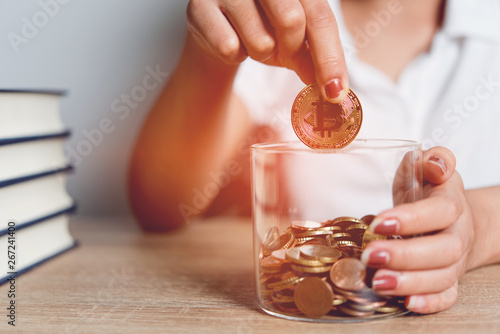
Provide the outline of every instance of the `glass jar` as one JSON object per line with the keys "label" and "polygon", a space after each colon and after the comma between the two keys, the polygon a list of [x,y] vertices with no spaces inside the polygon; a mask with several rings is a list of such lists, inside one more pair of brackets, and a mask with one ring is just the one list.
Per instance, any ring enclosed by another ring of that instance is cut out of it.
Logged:
{"label": "glass jar", "polygon": [[422,198],[422,152],[419,142],[400,140],[369,140],[357,139],[344,149],[320,150],[309,149],[300,142],[289,142],[256,144],[251,147],[252,185],[252,206],[254,233],[254,247],[255,269],[258,303],[262,310],[272,315],[288,319],[324,322],[351,322],[390,317],[406,313],[403,297],[386,297],[378,295],[370,286],[375,269],[365,267],[359,258],[366,244],[375,239],[400,238],[399,236],[382,236],[370,232],[369,225],[376,214],[397,204],[413,202]]}

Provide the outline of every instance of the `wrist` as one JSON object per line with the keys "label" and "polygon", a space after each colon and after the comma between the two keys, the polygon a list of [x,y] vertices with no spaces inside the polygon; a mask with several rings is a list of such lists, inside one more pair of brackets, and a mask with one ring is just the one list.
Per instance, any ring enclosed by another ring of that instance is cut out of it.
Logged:
{"label": "wrist", "polygon": [[467,257],[466,266],[466,271],[482,266],[498,262],[500,261],[500,243],[497,241],[500,234],[500,225],[499,221],[500,207],[498,207],[498,201],[500,198],[500,187],[489,187],[486,188],[467,190],[466,195],[467,199],[470,204],[473,233],[471,249]]}
{"label": "wrist", "polygon": [[467,256],[465,267],[465,272],[469,271],[480,266],[483,261],[481,247],[480,248],[482,238],[480,236],[482,229],[477,222],[481,221],[476,218],[477,214],[475,213],[478,209],[474,207],[471,202],[475,202],[470,200],[468,195],[469,191],[466,191],[466,197],[468,198],[468,202],[472,204],[470,205],[471,209],[472,229],[471,243],[470,250]]}

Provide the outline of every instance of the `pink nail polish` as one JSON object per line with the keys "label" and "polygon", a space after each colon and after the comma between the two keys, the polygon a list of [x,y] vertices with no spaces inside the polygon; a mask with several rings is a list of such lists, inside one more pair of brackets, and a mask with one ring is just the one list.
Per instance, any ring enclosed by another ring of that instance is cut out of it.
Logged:
{"label": "pink nail polish", "polygon": [[385,291],[392,290],[396,289],[397,285],[397,281],[396,277],[392,276],[383,276],[375,278],[372,282],[372,286],[374,290],[381,291]]}
{"label": "pink nail polish", "polygon": [[379,250],[374,250],[369,253],[369,256],[367,265],[370,266],[374,267],[378,267],[386,265],[389,261],[390,257],[389,253],[387,251]]}
{"label": "pink nail polish", "polygon": [[325,87],[325,91],[328,98],[330,99],[334,99],[338,97],[341,93],[343,90],[343,86],[340,79],[336,78],[327,83]]}
{"label": "pink nail polish", "polygon": [[370,231],[371,231],[378,234],[386,235],[390,235],[397,234],[400,224],[396,219],[389,219],[385,220],[379,219],[376,218],[372,223],[370,226]]}
{"label": "pink nail polish", "polygon": [[388,252],[384,250],[380,250],[367,248],[361,255],[361,260],[366,266],[373,267],[381,267],[385,265],[389,262],[390,258],[390,256]]}

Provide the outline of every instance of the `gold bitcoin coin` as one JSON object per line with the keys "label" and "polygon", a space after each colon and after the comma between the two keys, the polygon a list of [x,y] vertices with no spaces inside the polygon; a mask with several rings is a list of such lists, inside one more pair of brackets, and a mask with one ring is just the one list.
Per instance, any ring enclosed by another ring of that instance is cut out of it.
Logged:
{"label": "gold bitcoin coin", "polygon": [[318,85],[315,83],[306,87],[299,93],[294,102],[292,107],[291,118],[293,129],[300,140],[309,147],[315,149],[337,149],[344,148],[353,141],[359,132],[362,122],[362,107],[356,95],[350,89],[347,96],[342,102],[335,104],[326,101],[321,94]]}

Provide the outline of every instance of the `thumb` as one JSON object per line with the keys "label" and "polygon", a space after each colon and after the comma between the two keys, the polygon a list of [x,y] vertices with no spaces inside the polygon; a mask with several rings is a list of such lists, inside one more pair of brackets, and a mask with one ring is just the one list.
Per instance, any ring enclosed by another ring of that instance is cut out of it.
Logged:
{"label": "thumb", "polygon": [[456,165],[456,161],[455,157],[452,152],[448,149],[440,146],[435,146],[424,152],[423,157],[423,175],[424,181],[436,184],[441,184],[447,181],[453,174],[455,170]]}

